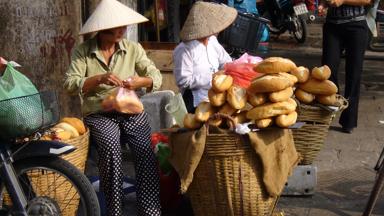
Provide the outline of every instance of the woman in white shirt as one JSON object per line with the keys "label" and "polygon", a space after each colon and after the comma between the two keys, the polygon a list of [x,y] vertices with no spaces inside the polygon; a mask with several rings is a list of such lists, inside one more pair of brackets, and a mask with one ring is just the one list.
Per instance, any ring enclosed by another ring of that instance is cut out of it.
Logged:
{"label": "woman in white shirt", "polygon": [[174,75],[179,88],[189,113],[194,113],[195,108],[202,100],[208,100],[208,91],[211,87],[211,83],[212,75],[223,67],[225,63],[232,61],[231,57],[219,43],[215,35],[229,26],[235,19],[237,15],[237,11],[227,6],[213,3],[199,1],[194,4],[189,13],[186,21],[180,33],[180,37],[182,41],[175,49],[173,53],[174,69]]}

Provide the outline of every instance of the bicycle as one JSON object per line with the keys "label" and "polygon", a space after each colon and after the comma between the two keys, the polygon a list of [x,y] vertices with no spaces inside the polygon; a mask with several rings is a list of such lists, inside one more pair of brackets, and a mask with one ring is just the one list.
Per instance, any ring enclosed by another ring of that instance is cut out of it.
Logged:
{"label": "bicycle", "polygon": [[374,169],[377,173],[375,182],[372,190],[370,194],[369,199],[367,203],[366,207],[363,213],[363,216],[370,216],[372,212],[378,198],[383,189],[384,183],[384,149],[383,149],[377,162],[374,168]]}
{"label": "bicycle", "polygon": [[73,165],[60,157],[75,150],[74,147],[58,141],[39,140],[44,130],[54,124],[59,120],[57,97],[55,92],[48,91],[26,96],[8,99],[0,101],[0,171],[1,175],[0,184],[0,215],[35,216],[39,215],[52,216],[65,215],[100,216],[100,208],[96,194],[92,186],[84,174]]}

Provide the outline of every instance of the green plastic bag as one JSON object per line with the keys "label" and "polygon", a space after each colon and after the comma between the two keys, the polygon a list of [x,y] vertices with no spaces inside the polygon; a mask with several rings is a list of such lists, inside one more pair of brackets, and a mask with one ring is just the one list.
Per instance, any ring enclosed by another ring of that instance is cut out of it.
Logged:
{"label": "green plastic bag", "polygon": [[0,79],[0,101],[3,100],[24,96],[30,95],[38,93],[38,91],[31,81],[24,75],[16,70],[12,65],[8,63],[5,71],[3,75]]}
{"label": "green plastic bag", "polygon": [[25,136],[29,135],[41,127],[43,123],[44,113],[44,107],[39,92],[33,84],[27,77],[16,70],[11,64],[7,64],[7,67],[3,75],[0,79],[0,139],[8,139]]}

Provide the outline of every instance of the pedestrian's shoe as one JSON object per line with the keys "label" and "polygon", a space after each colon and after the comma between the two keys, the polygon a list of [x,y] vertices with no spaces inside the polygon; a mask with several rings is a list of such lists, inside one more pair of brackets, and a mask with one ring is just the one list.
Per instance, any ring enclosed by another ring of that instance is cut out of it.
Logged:
{"label": "pedestrian's shoe", "polygon": [[351,134],[353,130],[353,128],[346,127],[342,127],[342,130],[340,130],[344,133],[346,133]]}

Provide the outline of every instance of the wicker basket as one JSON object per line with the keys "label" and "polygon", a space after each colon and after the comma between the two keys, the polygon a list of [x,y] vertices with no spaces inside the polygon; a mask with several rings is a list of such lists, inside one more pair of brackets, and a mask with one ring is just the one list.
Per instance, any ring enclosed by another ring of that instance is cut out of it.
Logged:
{"label": "wicker basket", "polygon": [[320,106],[301,104],[299,105],[299,109],[298,122],[305,122],[305,125],[298,129],[292,130],[296,149],[301,155],[302,159],[299,164],[302,165],[307,165],[312,164],[314,160],[323,146],[326,136],[327,136],[329,127],[333,119],[337,113],[345,109],[348,105],[348,101],[343,97],[337,94],[338,106],[339,107],[337,111],[332,111]]}
{"label": "wicker basket", "polygon": [[[31,174],[28,173],[31,185],[34,189],[34,193],[37,195],[47,194],[47,190],[53,183],[52,179],[55,179],[55,185],[60,185],[60,187],[52,191],[47,195],[55,197],[55,200],[62,200],[66,202],[59,206],[62,210],[61,215],[66,216],[75,216],[79,203],[80,198],[74,189],[72,184],[68,182],[68,180],[54,173],[47,172],[45,173],[37,172]],[[78,137],[65,141],[66,144],[72,145],[78,149],[66,155],[61,157],[71,163],[83,172],[85,168],[85,163],[88,155],[89,141],[89,129],[86,133]],[[11,205],[11,201],[8,194],[4,194],[4,203],[7,205]],[[69,202],[67,198],[72,198]]]}
{"label": "wicker basket", "polygon": [[69,154],[62,156],[62,158],[68,161],[78,168],[80,171],[84,172],[86,161],[88,156],[89,142],[89,130],[87,130],[86,133],[78,137],[68,140],[65,141],[65,143],[73,146],[77,148],[76,149],[75,151]]}
{"label": "wicker basket", "polygon": [[195,216],[206,216],[229,215],[258,216],[271,215],[278,198],[269,197],[262,181],[262,165],[260,160],[249,144],[248,138],[240,136],[234,132],[228,131],[228,133],[222,134],[212,133],[208,133],[204,153],[198,166],[194,173],[194,178],[189,188],[188,192],[194,212]]}

